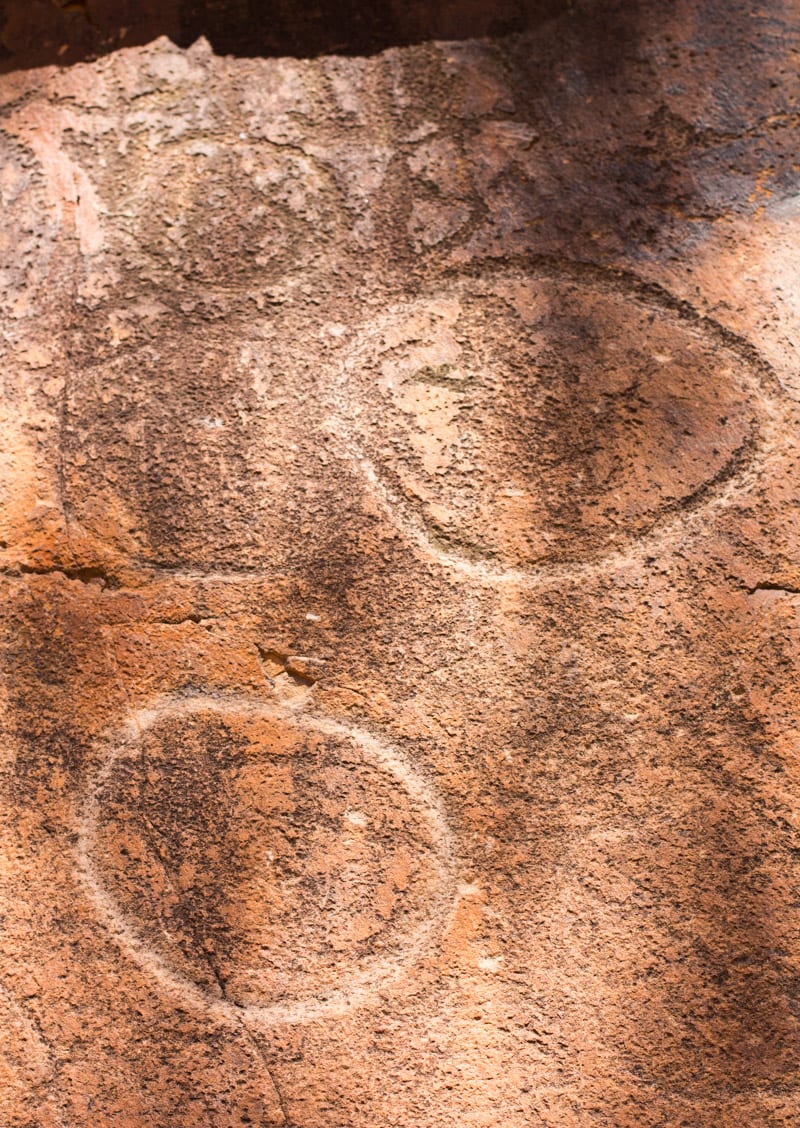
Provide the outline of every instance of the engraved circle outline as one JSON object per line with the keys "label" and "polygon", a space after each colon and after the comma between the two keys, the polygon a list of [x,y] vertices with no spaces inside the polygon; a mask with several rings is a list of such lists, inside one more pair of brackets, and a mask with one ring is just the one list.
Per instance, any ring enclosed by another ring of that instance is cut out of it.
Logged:
{"label": "engraved circle outline", "polygon": [[[358,468],[367,486],[395,528],[426,557],[480,582],[511,582],[528,587],[546,580],[578,578],[619,568],[642,555],[649,555],[680,531],[692,532],[702,527],[704,519],[750,489],[772,450],[770,440],[784,420],[780,402],[786,395],[773,368],[750,341],[672,293],[658,282],[644,280],[632,271],[541,256],[523,256],[447,270],[433,280],[426,279],[416,292],[399,288],[383,305],[391,311],[356,326],[332,375],[331,409],[340,453]],[[473,560],[461,553],[440,548],[429,536],[415,505],[389,486],[365,447],[366,432],[354,425],[351,367],[367,349],[377,323],[390,323],[394,310],[409,310],[423,302],[460,294],[470,284],[506,282],[558,282],[598,294],[617,297],[681,322],[740,362],[732,377],[733,386],[746,393],[752,411],[750,436],[728,459],[717,473],[703,479],[694,489],[657,513],[644,531],[624,533],[619,543],[568,561],[540,560],[526,567],[487,560]]]}
{"label": "engraved circle outline", "polygon": [[[442,802],[425,777],[392,746],[362,728],[240,696],[227,698],[196,695],[184,698],[168,698],[133,713],[105,739],[111,750],[88,779],[79,814],[75,854],[79,879],[97,913],[118,944],[150,978],[154,979],[183,1005],[190,1004],[202,1012],[238,1024],[244,1021],[261,1027],[308,1022],[342,1015],[369,1005],[375,994],[401,980],[432,944],[436,935],[445,931],[457,905],[455,841]],[[118,760],[135,752],[139,740],[156,722],[171,716],[187,716],[204,709],[224,715],[275,717],[300,729],[353,740],[370,764],[387,775],[406,792],[416,815],[431,834],[436,890],[426,901],[427,914],[401,937],[401,953],[371,958],[361,970],[348,973],[348,988],[334,988],[324,994],[260,1004],[242,1004],[212,995],[187,976],[176,970],[168,958],[147,944],[131,916],[123,910],[100,876],[92,859],[100,806],[96,793]]]}

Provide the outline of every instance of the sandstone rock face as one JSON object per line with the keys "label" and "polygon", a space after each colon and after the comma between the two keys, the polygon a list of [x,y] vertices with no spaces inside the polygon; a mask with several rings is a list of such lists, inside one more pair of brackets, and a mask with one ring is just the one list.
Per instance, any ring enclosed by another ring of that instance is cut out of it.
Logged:
{"label": "sandstone rock face", "polygon": [[688,2],[600,18],[576,7],[522,37],[393,49],[371,59],[240,60],[160,41],[83,65],[2,76],[2,352],[0,548],[4,674],[0,758],[0,1123],[11,1128],[169,1128],[293,1125],[297,1128],[790,1126],[800,1123],[800,852],[797,666],[800,661],[797,70],[800,28],[795,7]]}

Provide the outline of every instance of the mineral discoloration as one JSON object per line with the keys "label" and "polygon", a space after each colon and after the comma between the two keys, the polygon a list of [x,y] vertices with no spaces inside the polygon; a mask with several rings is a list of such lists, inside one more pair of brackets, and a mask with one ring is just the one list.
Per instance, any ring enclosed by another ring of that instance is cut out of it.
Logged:
{"label": "mineral discoloration", "polygon": [[77,67],[2,78],[4,301],[0,547],[4,668],[0,761],[0,996],[4,1125],[154,1128],[255,1124],[318,1128],[465,1125],[753,1128],[799,1121],[797,751],[798,432],[795,195],[795,14],[695,1],[635,18],[560,16],[534,34],[495,42],[424,45],[363,60],[244,60],[158,43]]}

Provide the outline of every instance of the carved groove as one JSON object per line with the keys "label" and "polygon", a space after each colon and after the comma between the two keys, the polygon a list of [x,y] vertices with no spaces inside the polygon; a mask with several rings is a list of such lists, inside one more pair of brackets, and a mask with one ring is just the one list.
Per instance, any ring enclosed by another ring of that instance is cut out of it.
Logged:
{"label": "carved groove", "polygon": [[442,807],[428,783],[400,754],[363,730],[243,700],[199,698],[164,702],[129,719],[125,733],[110,741],[103,763],[90,784],[81,819],[77,858],[82,883],[102,920],[138,965],[181,1002],[257,1026],[308,1021],[364,1005],[424,955],[449,917],[454,902],[453,842]]}

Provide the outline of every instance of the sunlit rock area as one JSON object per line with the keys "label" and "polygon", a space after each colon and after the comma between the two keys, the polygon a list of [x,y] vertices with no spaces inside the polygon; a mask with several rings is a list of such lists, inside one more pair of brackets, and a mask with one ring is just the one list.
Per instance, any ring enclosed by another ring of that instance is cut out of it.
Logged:
{"label": "sunlit rock area", "polygon": [[798,5],[687,0],[667,5],[603,2],[326,5],[39,3],[4,5],[0,70],[0,621],[3,644],[0,728],[0,1126],[18,1128],[789,1128],[800,1123],[800,706],[796,689],[800,646],[800,225]]}

